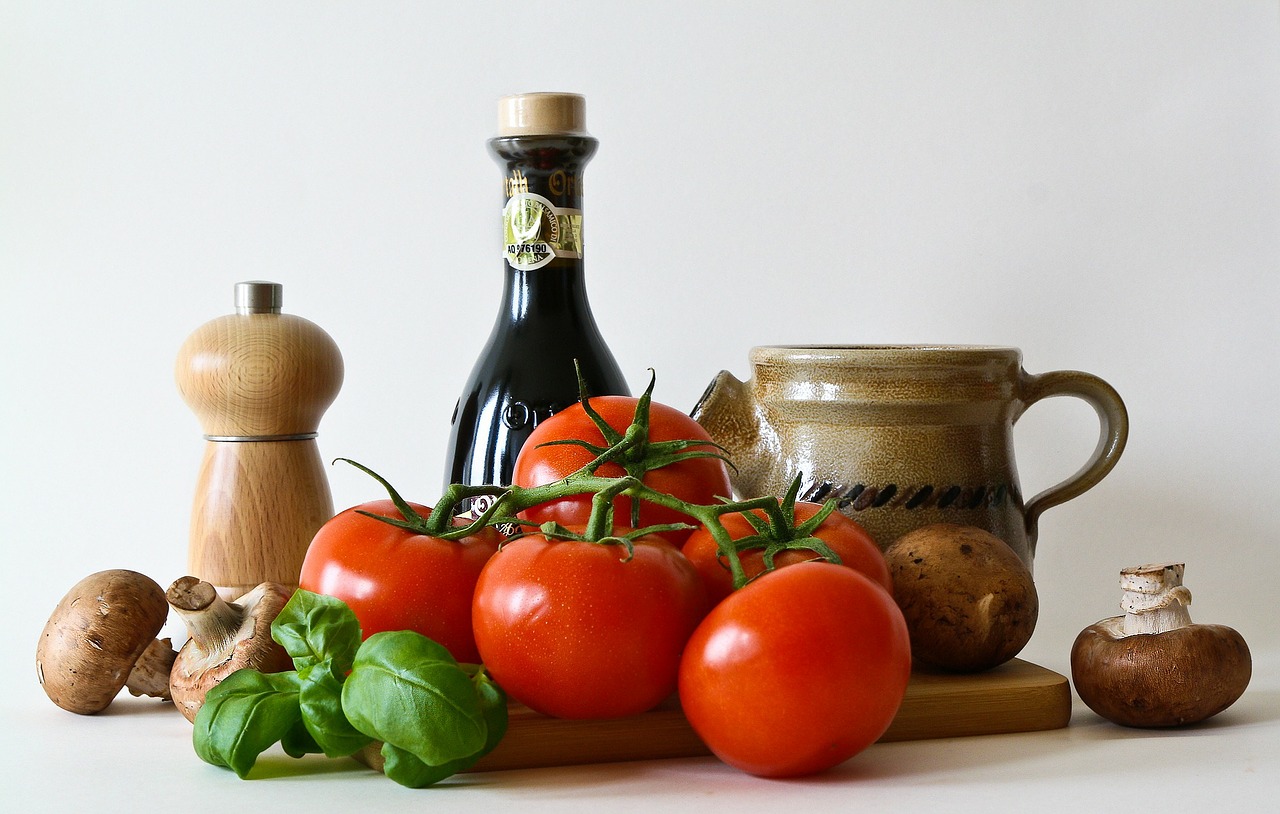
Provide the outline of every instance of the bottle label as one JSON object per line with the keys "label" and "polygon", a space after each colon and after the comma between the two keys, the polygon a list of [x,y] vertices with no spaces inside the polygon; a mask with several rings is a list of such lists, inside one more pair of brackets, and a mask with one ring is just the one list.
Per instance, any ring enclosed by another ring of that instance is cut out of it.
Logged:
{"label": "bottle label", "polygon": [[582,259],[582,213],[580,209],[558,207],[546,198],[535,193],[517,192],[511,196],[503,210],[504,244],[503,256],[513,268],[526,271],[540,268],[558,258]]}

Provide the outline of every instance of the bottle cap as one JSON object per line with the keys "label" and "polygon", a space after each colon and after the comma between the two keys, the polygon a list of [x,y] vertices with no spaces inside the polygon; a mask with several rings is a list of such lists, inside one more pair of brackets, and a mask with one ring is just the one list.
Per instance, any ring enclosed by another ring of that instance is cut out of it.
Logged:
{"label": "bottle cap", "polygon": [[265,281],[247,281],[237,283],[234,290],[235,294],[235,308],[237,314],[277,314],[281,312],[282,302],[282,284]]}
{"label": "bottle cap", "polygon": [[561,93],[528,93],[503,97],[499,103],[499,136],[557,135],[578,136],[588,136],[585,125],[585,98],[579,94]]}

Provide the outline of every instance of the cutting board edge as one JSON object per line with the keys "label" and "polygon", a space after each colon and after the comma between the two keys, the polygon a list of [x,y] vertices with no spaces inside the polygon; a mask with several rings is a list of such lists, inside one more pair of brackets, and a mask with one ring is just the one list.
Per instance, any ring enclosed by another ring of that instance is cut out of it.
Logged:
{"label": "cutting board edge", "polygon": [[[1071,713],[1070,684],[1063,675],[1031,663],[1017,659],[986,673],[963,676],[922,673],[914,675],[897,716],[878,742],[883,743],[1051,730],[1068,726]],[[658,709],[633,718],[592,721],[561,720],[543,716],[513,705],[512,725],[502,743],[467,771],[478,772],[711,756],[711,751],[703,744],[676,705],[669,703]],[[383,760],[376,743],[355,754],[357,760],[380,772]],[[556,738],[554,756],[548,756],[549,738]],[[1000,687],[999,694],[993,696],[992,687]]]}

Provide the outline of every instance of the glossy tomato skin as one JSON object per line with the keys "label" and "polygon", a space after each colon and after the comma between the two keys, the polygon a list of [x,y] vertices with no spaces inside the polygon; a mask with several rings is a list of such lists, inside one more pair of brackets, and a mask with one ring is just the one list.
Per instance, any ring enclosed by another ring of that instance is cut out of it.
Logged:
{"label": "glossy tomato skin", "polygon": [[[814,535],[827,544],[841,558],[841,564],[858,571],[892,593],[892,582],[886,560],[872,536],[857,522],[835,511],[816,528]],[[727,565],[719,557],[715,540],[705,527],[698,527],[684,543],[682,550],[702,575],[711,603],[717,603],[733,591],[732,577]],[[721,521],[731,538],[737,540],[755,533],[754,529],[741,513],[722,515]],[[740,561],[749,579],[764,572],[763,553],[759,549],[740,554]],[[808,550],[792,550],[779,553],[774,559],[775,568],[815,559],[818,555]],[[795,505],[795,519],[798,525],[811,518],[822,508],[821,504],[799,501]],[[763,516],[763,512],[757,510],[755,514]]]}
{"label": "glossy tomato skin", "polygon": [[[587,415],[580,402],[555,414],[537,426],[520,451],[513,471],[513,482],[520,487],[538,486],[564,478],[595,459],[591,452],[577,445],[539,446],[549,441],[576,439],[600,446],[604,444],[603,435]],[[694,458],[649,471],[642,479],[647,486],[690,503],[705,505],[718,502],[717,498],[732,496],[727,467],[718,458]],[[651,401],[650,418],[650,441],[657,442],[676,440],[705,441],[708,445],[703,451],[714,452],[710,436],[697,422],[677,409]],[[540,524],[554,520],[567,527],[586,525],[590,512],[591,494],[583,494],[536,506],[521,513],[522,518]],[[694,523],[688,516],[651,503],[642,503],[638,524],[632,524],[630,499],[620,498],[614,502],[615,524],[638,527],[679,522]],[[612,427],[621,434],[630,426],[638,400],[632,397],[604,396],[590,399],[590,405]],[[677,547],[690,535],[690,529],[659,534]],[[626,474],[619,465],[607,464],[596,470],[601,477],[618,477]]]}
{"label": "glossy tomato skin", "polygon": [[[301,569],[299,584],[302,589],[337,597],[349,605],[359,620],[364,638],[383,631],[414,630],[443,645],[460,663],[477,663],[479,658],[471,628],[471,602],[481,569],[498,548],[501,537],[493,528],[455,542],[418,534],[357,513],[361,510],[403,520],[391,500],[378,500],[347,509],[328,521],[313,538]],[[432,510],[417,504],[409,504],[425,518]]]}
{"label": "glossy tomato skin", "polygon": [[642,537],[629,561],[624,546],[571,541],[551,541],[538,534],[512,540],[484,567],[475,593],[473,619],[476,642],[487,671],[509,696],[537,711],[560,718],[611,718],[637,714],[652,708],[674,692],[682,647],[707,608],[704,591],[697,573],[680,552],[662,541]]}
{"label": "glossy tomato skin", "polygon": [[688,641],[680,668],[679,695],[687,719],[708,747],[722,760],[748,773],[766,777],[793,777],[816,773],[845,761],[878,739],[889,726],[904,696],[911,669],[910,647],[906,622],[889,594],[857,571],[825,562],[807,562],[770,572],[728,597],[710,612]]}

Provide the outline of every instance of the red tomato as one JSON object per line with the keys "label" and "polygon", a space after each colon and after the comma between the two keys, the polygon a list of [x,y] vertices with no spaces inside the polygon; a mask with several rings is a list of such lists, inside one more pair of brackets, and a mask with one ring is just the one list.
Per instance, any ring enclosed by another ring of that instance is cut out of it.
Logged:
{"label": "red tomato", "polygon": [[[884,556],[872,537],[861,525],[836,511],[829,515],[815,530],[813,535],[827,544],[841,558],[841,564],[859,571],[892,593],[892,582]],[[729,566],[719,556],[714,538],[704,527],[700,527],[690,535],[682,550],[699,571],[706,585],[709,599],[715,604],[734,590]],[[721,522],[734,540],[755,534],[755,530],[740,512],[721,516]],[[763,552],[759,548],[740,553],[740,561],[748,578],[753,578],[764,572]],[[818,555],[810,550],[789,550],[778,553],[774,559],[775,568],[815,559]],[[822,508],[821,504],[797,501],[794,510],[794,519],[798,525],[811,518]],[[763,517],[765,513],[756,509],[755,514]]]}
{"label": "red tomato", "polygon": [[[357,513],[361,510],[398,519],[404,518],[390,500],[378,500],[347,509],[328,521],[317,533],[309,547],[300,574],[300,588],[336,597],[348,604],[360,622],[364,638],[383,631],[414,630],[445,646],[460,663],[478,663],[479,657],[471,629],[471,603],[475,585],[483,566],[497,549],[502,536],[490,528],[455,542],[415,533]],[[409,504],[425,518],[431,511],[427,506]]]}
{"label": "red tomato", "polygon": [[475,637],[486,671],[513,698],[542,713],[564,718],[610,718],[642,713],[674,693],[681,650],[706,609],[705,593],[696,571],[677,549],[646,536],[634,542],[634,555],[627,561],[624,546],[574,541],[554,541],[536,533],[507,543],[483,570],[475,594],[473,616]]}
{"label": "red tomato", "polygon": [[[585,411],[580,402],[555,414],[537,426],[521,449],[514,467],[513,483],[525,488],[557,481],[577,471],[597,457],[592,452],[577,445],[540,446],[546,442],[573,439],[604,447],[604,436]],[[717,498],[732,496],[726,464],[716,458],[691,458],[648,471],[641,479],[648,487],[690,503],[706,505],[717,502]],[[715,452],[710,436],[697,422],[677,409],[655,402],[650,403],[650,443],[679,440],[705,441],[709,445],[700,451]],[[539,505],[521,512],[520,517],[538,524],[555,521],[566,527],[585,526],[590,513],[592,494],[582,494]],[[637,525],[632,523],[630,498],[620,498],[614,502],[615,524],[638,527],[691,521],[686,515],[643,501]],[[590,406],[616,431],[624,433],[632,422],[638,398],[622,396],[604,396],[589,399]],[[622,466],[607,463],[596,471],[601,477],[619,477],[626,474]],[[659,534],[677,547],[690,535],[689,529]]]}
{"label": "red tomato", "polygon": [[753,775],[789,778],[818,772],[845,761],[878,739],[892,722],[904,695],[911,670],[910,646],[906,622],[890,595],[857,571],[825,562],[808,562],[773,571],[730,595],[708,614],[688,641],[679,672],[679,697],[687,719],[708,747],[724,761]]}

